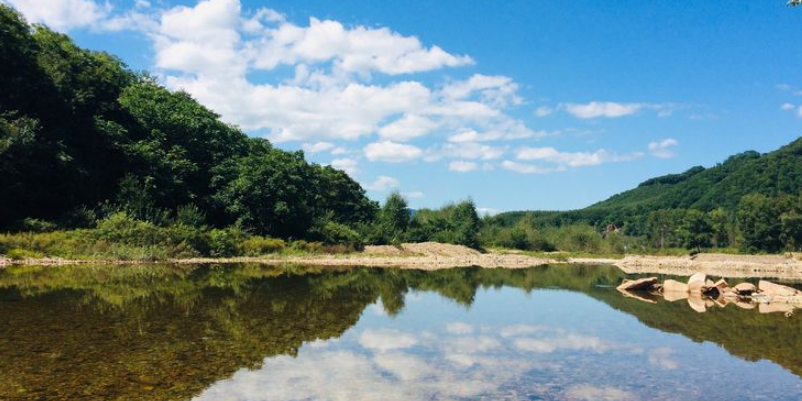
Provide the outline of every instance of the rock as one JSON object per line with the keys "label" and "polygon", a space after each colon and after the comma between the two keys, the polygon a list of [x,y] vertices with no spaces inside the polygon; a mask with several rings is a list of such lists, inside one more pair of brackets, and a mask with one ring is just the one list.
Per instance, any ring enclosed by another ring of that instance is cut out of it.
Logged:
{"label": "rock", "polygon": [[669,292],[674,293],[689,293],[688,285],[674,280],[668,279],[663,284],[663,290],[664,294]]}
{"label": "rock", "polygon": [[702,273],[697,272],[692,275],[689,279],[688,284],[688,289],[691,294],[703,294],[703,288],[705,285],[706,279],[706,275]]}
{"label": "rock", "polygon": [[646,291],[652,289],[657,283],[657,277],[649,277],[636,280],[630,280],[626,279],[616,288],[620,291]]}
{"label": "rock", "polygon": [[760,303],[758,307],[759,313],[764,314],[775,313],[779,312],[784,313],[788,315],[794,312],[794,306],[784,303],[778,303]]}
{"label": "rock", "polygon": [[756,305],[755,303],[743,301],[740,300],[736,302],[735,301],[735,305],[743,309],[753,309],[757,306]]}
{"label": "rock", "polygon": [[700,296],[694,296],[692,293],[691,295],[688,299],[688,303],[692,309],[699,313],[705,313],[706,311],[706,305],[704,301]]}
{"label": "rock", "polygon": [[713,281],[708,278],[705,282],[705,287],[709,288],[713,288],[715,285],[715,283]]}
{"label": "rock", "polygon": [[774,296],[782,296],[789,297],[793,296],[802,295],[802,292],[799,291],[791,287],[786,286],[769,282],[770,281],[760,280],[758,286],[759,290],[762,295]]}
{"label": "rock", "polygon": [[725,308],[730,302],[731,301],[722,296],[714,300],[715,305],[721,308]]}
{"label": "rock", "polygon": [[[673,302],[680,300],[685,299],[689,297],[689,293],[687,291],[683,292],[675,291],[674,292],[670,291],[664,291],[663,296],[666,301]],[[684,286],[684,283],[680,283],[683,284]]]}
{"label": "rock", "polygon": [[735,293],[740,296],[748,296],[755,292],[756,292],[757,289],[754,284],[753,284],[746,282],[742,282],[744,283],[740,283],[733,288]]}
{"label": "rock", "polygon": [[715,282],[713,286],[718,289],[718,290],[720,294],[724,294],[730,290],[730,288],[728,284],[724,279],[721,279],[716,282]]}

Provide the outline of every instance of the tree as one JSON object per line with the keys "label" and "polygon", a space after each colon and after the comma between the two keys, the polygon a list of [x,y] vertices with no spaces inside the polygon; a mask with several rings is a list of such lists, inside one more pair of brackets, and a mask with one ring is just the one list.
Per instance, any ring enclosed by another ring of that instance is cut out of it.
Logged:
{"label": "tree", "polygon": [[748,251],[756,251],[777,252],[782,248],[782,244],[780,240],[780,236],[782,229],[780,218],[781,212],[777,201],[766,196],[758,194],[747,195],[742,198],[737,211],[738,228],[743,238],[743,248]]}
{"label": "tree", "polygon": [[379,214],[377,227],[378,235],[382,238],[384,242],[394,244],[402,242],[405,238],[405,234],[410,224],[410,213],[407,202],[398,192],[393,192],[387,198]]}
{"label": "tree", "polygon": [[685,212],[679,229],[685,248],[692,249],[701,250],[701,248],[710,246],[713,235],[713,230],[706,214],[698,210],[692,209]]}
{"label": "tree", "polygon": [[730,232],[731,234],[731,225],[728,213],[723,208],[718,208],[708,212],[708,218],[712,231],[712,236],[711,241],[713,246],[718,248],[730,246],[732,242]]}

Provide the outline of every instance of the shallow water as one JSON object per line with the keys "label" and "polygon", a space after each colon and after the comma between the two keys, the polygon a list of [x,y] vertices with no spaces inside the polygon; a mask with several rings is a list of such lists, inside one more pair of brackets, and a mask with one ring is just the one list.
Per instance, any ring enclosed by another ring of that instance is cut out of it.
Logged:
{"label": "shallow water", "polygon": [[405,270],[286,268],[243,266],[112,266],[18,267],[0,270],[0,400],[104,399],[109,400],[438,400],[442,399],[585,400],[802,400],[802,318],[741,309],[734,305],[697,314],[686,301],[647,303],[621,296],[613,287],[626,276],[611,266],[547,266],[518,270],[472,268],[427,272]]}

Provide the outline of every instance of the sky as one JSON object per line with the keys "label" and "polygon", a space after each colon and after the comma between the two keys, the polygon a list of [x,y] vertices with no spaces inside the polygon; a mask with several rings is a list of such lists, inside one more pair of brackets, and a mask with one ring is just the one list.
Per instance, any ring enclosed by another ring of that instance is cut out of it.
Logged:
{"label": "sky", "polygon": [[438,207],[450,201],[472,198],[482,212],[521,210],[565,210],[588,206],[655,176],[678,173],[696,165],[711,166],[747,149],[768,153],[802,135],[802,8],[785,7],[785,0],[592,1],[588,0],[424,1],[226,0],[0,0],[20,10],[28,20],[68,34],[81,46],[118,55],[131,69],[151,72],[165,87],[185,91],[251,136],[269,138],[278,148],[304,151],[309,160],[342,169],[363,185],[372,199],[382,200],[393,190],[405,195],[413,208]]}

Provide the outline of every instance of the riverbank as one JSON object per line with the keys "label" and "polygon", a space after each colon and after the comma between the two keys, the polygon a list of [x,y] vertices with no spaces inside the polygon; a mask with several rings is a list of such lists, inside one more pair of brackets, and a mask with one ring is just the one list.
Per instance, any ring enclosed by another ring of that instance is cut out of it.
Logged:
{"label": "riverbank", "polygon": [[698,272],[717,277],[766,278],[777,278],[789,280],[802,280],[802,259],[801,255],[754,255],[700,254],[692,256],[664,256],[628,255],[622,258],[573,257],[568,254],[559,253],[536,256],[507,251],[491,250],[484,253],[462,246],[428,242],[395,246],[367,246],[363,252],[340,254],[267,255],[256,257],[171,259],[164,261],[94,260],[71,260],[55,258],[33,258],[14,260],[0,257],[0,267],[16,264],[35,265],[109,264],[148,264],[152,263],[207,264],[256,263],[269,265],[298,264],[325,266],[362,266],[427,270],[436,270],[470,266],[517,269],[549,264],[601,264],[617,266],[628,274],[665,274],[685,276]]}

